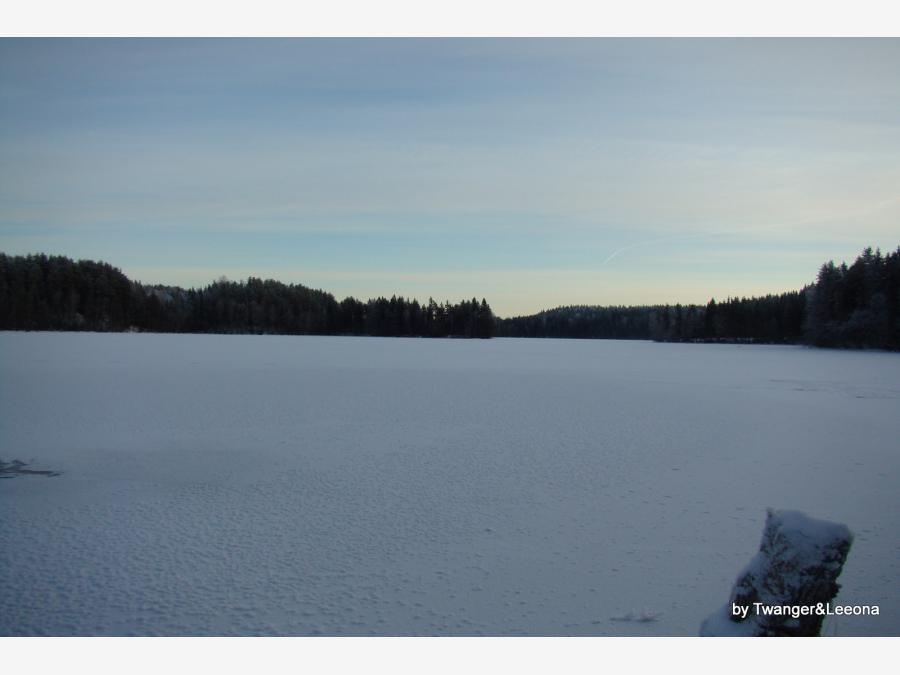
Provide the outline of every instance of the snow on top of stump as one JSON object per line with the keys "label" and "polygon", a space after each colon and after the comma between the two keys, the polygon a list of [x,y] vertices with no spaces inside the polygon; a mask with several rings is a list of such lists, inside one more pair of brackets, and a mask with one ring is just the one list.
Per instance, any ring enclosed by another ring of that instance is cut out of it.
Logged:
{"label": "snow on top of stump", "polygon": [[799,511],[788,510],[776,511],[769,509],[768,516],[771,526],[778,529],[784,536],[788,537],[794,546],[799,547],[814,546],[818,548],[829,546],[836,540],[852,540],[852,534],[847,525],[813,518]]}
{"label": "snow on top of stump", "polygon": [[[802,574],[808,566],[841,566],[843,559],[836,547],[840,547],[843,543],[853,543],[853,534],[846,525],[839,523],[813,518],[799,511],[788,510],[776,511],[768,508],[766,521],[761,544],[761,553],[765,553],[767,558],[777,558],[794,568],[795,573]],[[751,562],[750,568],[763,561],[757,559]]]}

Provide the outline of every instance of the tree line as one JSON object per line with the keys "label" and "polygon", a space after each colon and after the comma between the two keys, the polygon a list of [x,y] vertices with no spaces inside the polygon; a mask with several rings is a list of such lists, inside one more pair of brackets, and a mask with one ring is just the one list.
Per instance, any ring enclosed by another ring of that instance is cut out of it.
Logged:
{"label": "tree line", "polygon": [[250,277],[245,283],[221,279],[201,289],[184,289],[176,286],[144,285],[128,279],[121,271],[106,263],[44,255],[10,256],[0,253],[0,330],[45,330],[128,331],[211,333],[328,334],[387,336],[464,337],[490,338],[494,334],[495,318],[486,300],[464,300],[456,304],[435,302],[422,303],[396,296],[362,301],[349,297],[338,303],[332,294],[300,285]]}
{"label": "tree line", "polygon": [[250,277],[245,283],[221,279],[201,289],[144,285],[128,279],[121,271],[105,263],[42,255],[10,256],[0,253],[0,330],[66,330],[219,333],[325,334],[443,337],[540,337],[602,339],[648,339],[660,341],[798,343],[832,347],[900,349],[900,248],[885,256],[879,250],[865,249],[850,266],[829,262],[821,266],[815,282],[800,290],[762,297],[713,299],[705,305],[599,306],[568,306],[508,319],[497,319],[485,299],[464,300],[455,304],[381,297],[363,302],[350,296],[339,302],[329,293],[299,285]]}
{"label": "tree line", "polygon": [[623,339],[648,339],[660,341],[798,343],[827,347],[900,349],[900,250],[885,255],[868,247],[850,266],[828,262],[821,267],[815,282],[798,291],[752,298],[729,298],[722,302],[712,299],[707,305],[599,306],[568,306],[545,311],[533,315],[498,320],[497,335],[505,337],[537,337]]}
{"label": "tree line", "polygon": [[661,341],[795,343],[803,340],[803,321],[806,289],[800,291],[754,298],[730,298],[720,303],[712,299],[706,306],[688,304],[641,306],[568,306],[546,311],[530,316],[502,319],[498,323],[497,335],[505,337],[541,337],[615,339],[646,339]]}

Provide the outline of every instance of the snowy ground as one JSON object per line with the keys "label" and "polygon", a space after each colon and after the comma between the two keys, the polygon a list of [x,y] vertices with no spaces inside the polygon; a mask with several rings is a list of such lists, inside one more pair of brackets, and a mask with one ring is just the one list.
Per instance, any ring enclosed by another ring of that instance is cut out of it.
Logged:
{"label": "snowy ground", "polygon": [[656,344],[647,342],[535,340],[444,340],[314,337],[0,333],[0,459],[29,461],[29,468],[62,471],[62,476],[21,475],[0,482],[0,634],[581,635],[694,635],[704,617],[726,602],[733,579],[757,550],[767,507],[795,509],[848,524],[857,536],[842,577],[841,604],[879,604],[881,615],[826,621],[826,634],[900,636],[900,355],[766,346]]}

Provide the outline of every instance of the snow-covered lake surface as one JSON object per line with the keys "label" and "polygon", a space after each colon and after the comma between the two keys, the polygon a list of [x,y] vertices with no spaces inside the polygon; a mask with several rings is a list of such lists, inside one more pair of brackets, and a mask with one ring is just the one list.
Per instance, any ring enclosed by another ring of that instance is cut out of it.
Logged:
{"label": "snow-covered lake surface", "polygon": [[726,602],[733,580],[757,550],[767,507],[794,509],[847,524],[856,535],[841,581],[840,604],[880,605],[880,615],[826,620],[825,634],[900,636],[900,355],[768,346],[654,344],[643,342],[495,339],[491,341],[317,337],[0,333],[0,458],[26,460],[31,468],[62,471],[60,477],[22,476],[0,480],[0,635],[311,635],[696,635],[702,619]]}

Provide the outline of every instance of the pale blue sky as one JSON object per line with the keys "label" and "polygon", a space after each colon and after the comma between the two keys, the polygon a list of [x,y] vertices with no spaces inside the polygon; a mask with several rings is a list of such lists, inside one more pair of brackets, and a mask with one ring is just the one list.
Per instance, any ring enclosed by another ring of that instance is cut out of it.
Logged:
{"label": "pale blue sky", "polygon": [[634,40],[630,39],[566,40],[5,40],[0,40],[0,250],[13,254],[43,252],[108,261],[142,282],[201,286],[218,277],[266,276],[364,298],[393,293],[454,300],[483,295],[503,317],[566,304],[686,302],[795,289],[810,281],[825,259],[851,259],[868,245],[894,249],[900,240],[900,40]]}

